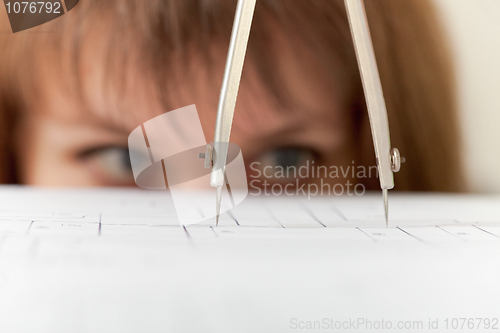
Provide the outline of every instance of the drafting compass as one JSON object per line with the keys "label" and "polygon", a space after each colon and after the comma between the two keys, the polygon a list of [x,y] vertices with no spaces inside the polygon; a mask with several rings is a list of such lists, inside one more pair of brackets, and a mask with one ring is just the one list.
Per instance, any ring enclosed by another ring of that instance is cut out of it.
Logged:
{"label": "drafting compass", "polygon": [[[365,10],[363,0],[345,0],[346,7],[364,89],[379,173],[380,183],[383,194],[386,224],[388,226],[388,190],[394,187],[393,172],[398,172],[402,163],[398,149],[391,149],[388,119],[384,97]],[[225,168],[227,160],[227,154],[237,95],[253,17],[255,8],[256,0],[239,0],[236,12],[218,107],[213,146],[208,144],[205,156],[205,167],[212,168],[210,185],[217,188],[216,203],[216,222],[218,225],[222,193],[222,189],[225,183]]]}

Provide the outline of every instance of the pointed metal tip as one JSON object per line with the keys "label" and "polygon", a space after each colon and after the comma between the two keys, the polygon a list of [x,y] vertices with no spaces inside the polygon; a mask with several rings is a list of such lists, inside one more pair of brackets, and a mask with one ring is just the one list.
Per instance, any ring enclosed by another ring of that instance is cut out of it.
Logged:
{"label": "pointed metal tip", "polygon": [[388,227],[388,191],[387,189],[383,189],[383,195],[384,205],[385,213],[386,227]]}
{"label": "pointed metal tip", "polygon": [[216,226],[218,226],[220,211],[221,202],[222,192],[222,186],[218,186],[220,187],[217,187],[216,202]]}

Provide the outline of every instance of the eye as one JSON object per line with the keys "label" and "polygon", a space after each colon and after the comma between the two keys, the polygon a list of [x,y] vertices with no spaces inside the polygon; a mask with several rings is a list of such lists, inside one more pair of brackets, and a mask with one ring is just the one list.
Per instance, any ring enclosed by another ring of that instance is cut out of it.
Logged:
{"label": "eye", "polygon": [[311,150],[307,149],[297,148],[282,148],[274,150],[263,155],[262,160],[263,164],[275,167],[281,167],[285,168],[290,167],[299,167],[305,165],[307,161],[311,162],[314,158],[314,154]]}
{"label": "eye", "polygon": [[80,159],[86,163],[90,170],[98,180],[108,185],[133,185],[134,183],[130,159],[128,149],[124,147],[101,147],[88,150],[80,154]]}
{"label": "eye", "polygon": [[288,181],[292,177],[289,175],[294,175],[299,168],[304,167],[310,167],[314,162],[318,154],[311,149],[294,147],[288,147],[284,148],[275,149],[264,154],[252,163],[252,167],[250,169],[253,171],[261,171],[256,173],[264,176],[264,178],[274,181]]}

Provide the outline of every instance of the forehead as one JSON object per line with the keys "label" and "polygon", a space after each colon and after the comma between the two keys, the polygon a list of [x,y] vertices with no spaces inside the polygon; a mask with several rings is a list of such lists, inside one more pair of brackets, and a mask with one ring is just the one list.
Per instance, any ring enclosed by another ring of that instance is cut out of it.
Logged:
{"label": "forehead", "polygon": [[[214,122],[226,58],[225,49],[221,43],[215,44],[203,53],[194,49],[171,57],[169,66],[163,68],[164,72],[154,74],[163,76],[165,80],[159,81],[148,71],[143,69],[136,56],[131,53],[120,70],[109,66],[104,39],[95,37],[86,43],[79,54],[80,60],[76,69],[68,54],[58,58],[57,64],[49,58],[45,59],[38,76],[42,78],[41,109],[62,120],[92,122],[129,130],[162,113],[192,104],[197,105],[203,123]],[[300,45],[298,41],[291,42],[285,37],[276,37],[276,44],[279,49],[273,75],[278,78],[279,88],[270,86],[259,72],[258,59],[248,56],[246,60],[238,99],[235,126],[245,125],[242,130],[252,130],[254,126],[264,127],[291,117],[305,118],[328,109],[341,109],[346,95],[345,85],[341,81],[341,74],[337,79],[326,76],[313,53]],[[338,112],[322,113],[323,117],[332,116]],[[125,56],[117,51],[112,57],[119,58]],[[54,70],[62,65],[63,70]],[[285,97],[278,98],[278,93]]]}
{"label": "forehead", "polygon": [[[214,122],[226,58],[227,44],[223,39],[214,40],[203,48],[192,44],[165,54],[162,62],[154,61],[155,56],[140,48],[141,42],[132,37],[127,41],[116,42],[117,36],[102,22],[79,40],[78,46],[64,48],[64,43],[50,52],[43,53],[37,60],[37,82],[40,91],[35,108],[65,121],[91,122],[125,131],[130,130],[159,114],[196,103],[203,124]],[[348,84],[342,81],[347,76],[339,61],[331,57],[328,70],[321,66],[316,51],[300,39],[288,34],[278,25],[274,25],[271,30],[269,48],[251,42],[245,63],[238,100],[234,126],[244,131],[260,130],[285,126],[291,118],[308,120],[315,115],[325,118],[332,118],[345,108]],[[335,75],[331,75],[333,66]]]}

